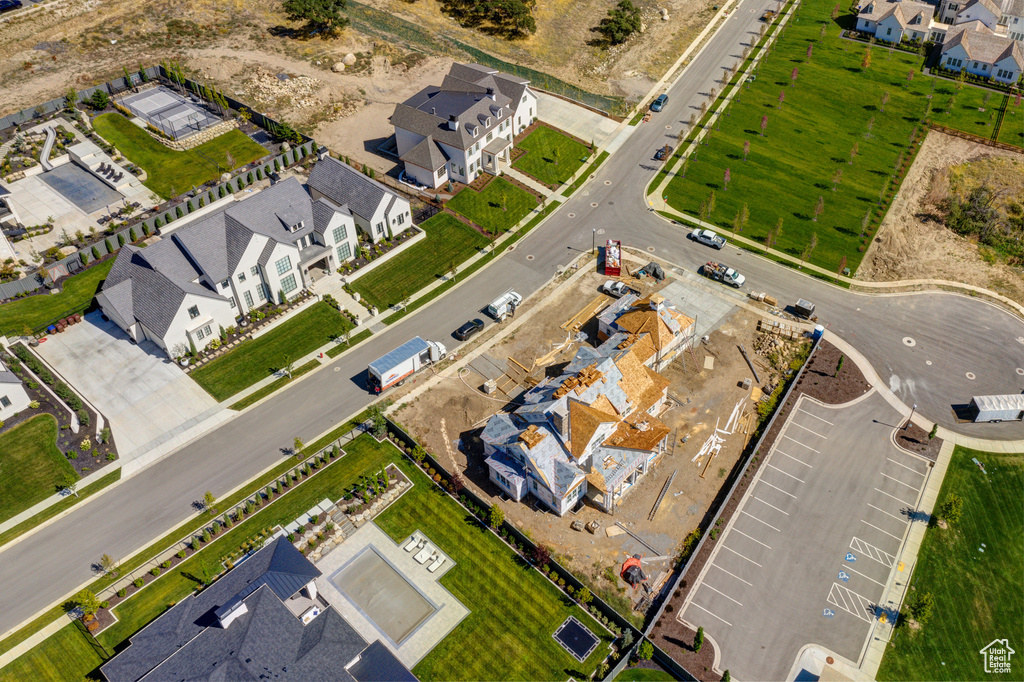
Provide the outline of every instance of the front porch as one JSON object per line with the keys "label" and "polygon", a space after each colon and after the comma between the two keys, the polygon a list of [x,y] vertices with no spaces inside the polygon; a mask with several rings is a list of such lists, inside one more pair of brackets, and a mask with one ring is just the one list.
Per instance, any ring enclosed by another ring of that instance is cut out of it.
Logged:
{"label": "front porch", "polygon": [[482,155],[482,170],[493,175],[500,175],[506,167],[510,165],[509,152],[513,141],[499,137],[488,144],[484,147]]}
{"label": "front porch", "polygon": [[315,243],[301,250],[299,254],[299,265],[305,287],[331,274],[335,268],[333,248]]}

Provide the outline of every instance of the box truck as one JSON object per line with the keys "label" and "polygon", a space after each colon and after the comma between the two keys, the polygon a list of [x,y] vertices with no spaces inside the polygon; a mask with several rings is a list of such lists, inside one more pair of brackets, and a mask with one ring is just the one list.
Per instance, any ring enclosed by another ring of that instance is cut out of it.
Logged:
{"label": "box truck", "polygon": [[368,385],[373,392],[378,394],[391,387],[402,383],[405,379],[425,366],[439,361],[447,355],[446,347],[442,343],[425,340],[417,336],[369,364],[368,369]]}
{"label": "box truck", "polygon": [[1013,394],[1009,395],[1000,395],[978,396],[973,397],[970,404],[972,411],[977,411],[974,422],[984,422],[1017,421],[1024,420],[1024,394]]}
{"label": "box truck", "polygon": [[497,320],[501,321],[508,315],[514,316],[516,308],[522,303],[522,296],[513,290],[510,289],[494,300],[486,309],[488,314]]}

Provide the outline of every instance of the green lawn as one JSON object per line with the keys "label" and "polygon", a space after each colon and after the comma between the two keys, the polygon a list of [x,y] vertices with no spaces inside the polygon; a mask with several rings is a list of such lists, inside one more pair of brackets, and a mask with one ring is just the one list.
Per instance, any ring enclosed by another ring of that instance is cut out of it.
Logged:
{"label": "green lawn", "polygon": [[419,225],[426,233],[426,238],[355,281],[351,286],[372,305],[382,310],[405,299],[447,273],[451,264],[460,265],[488,243],[488,239],[450,214],[441,212]]}
{"label": "green lawn", "polygon": [[1020,147],[1024,147],[1024,104],[1018,105],[1015,102],[1015,98],[1011,97],[1008,102],[1003,120],[999,132],[998,141]]}
{"label": "green lawn", "polygon": [[[83,680],[106,660],[100,654],[101,650],[77,624],[71,622],[50,637],[0,670],[0,682],[50,681],[59,682]],[[93,679],[99,679],[98,673]]]}
{"label": "green lawn", "polygon": [[480,193],[466,186],[446,204],[447,208],[468,218],[493,234],[507,231],[514,226],[538,204],[539,200],[532,194],[510,183],[501,177],[493,179]]}
{"label": "green lawn", "polygon": [[0,522],[5,521],[37,503],[56,493],[58,484],[68,472],[74,473],[74,469],[61,452],[56,448],[57,422],[52,416],[41,414],[0,435],[0,468],[4,474],[0,478]]}
{"label": "green lawn", "polygon": [[602,151],[595,161],[591,164],[586,173],[582,175],[571,185],[566,193],[566,196],[572,195],[590,176],[596,173],[599,168],[608,157],[609,153],[606,151]]}
{"label": "green lawn", "polygon": [[116,470],[85,486],[77,489],[78,496],[69,496],[50,506],[22,522],[0,533],[0,547],[34,528],[44,522],[62,513],[72,506],[97,493],[120,479],[121,469],[117,468]]}
{"label": "green lawn", "polygon": [[294,380],[311,371],[321,365],[318,359],[313,359],[301,366],[294,369],[291,376],[285,376],[278,379],[231,405],[229,409],[240,411],[283,388]]}
{"label": "green lawn", "polygon": [[[259,159],[267,154],[267,150],[239,130],[232,130],[194,148],[186,151],[174,151],[158,142],[146,131],[140,128],[118,112],[99,115],[93,122],[93,126],[98,134],[116,147],[131,161],[145,170],[148,176],[144,184],[163,198],[170,198],[218,178],[224,172]],[[228,153],[234,160],[234,164],[228,163]]]}
{"label": "green lawn", "polygon": [[559,132],[543,126],[539,126],[520,142],[519,147],[527,152],[513,163],[513,167],[526,173],[547,184],[558,185],[569,179],[580,167],[591,153],[588,147]]}
{"label": "green lawn", "polygon": [[[932,616],[917,633],[899,627],[882,661],[877,680],[941,680],[1024,679],[1024,667],[1013,657],[1010,676],[985,675],[979,650],[996,638],[1010,638],[1010,646],[1020,651],[1020,634],[1024,629],[1024,575],[1020,569],[1024,549],[1024,454],[989,454],[957,446],[938,497],[937,508],[954,492],[964,500],[962,520],[945,530],[932,526],[926,532],[912,580],[913,589],[929,593],[935,598]],[[982,473],[971,458],[982,461],[988,474]]]}
{"label": "green lawn", "polygon": [[[399,464],[416,485],[375,522],[395,541],[400,541],[419,529],[457,562],[441,579],[441,584],[453,593],[470,611],[469,615],[413,669],[414,675],[428,682],[436,680],[542,680],[587,679],[607,653],[610,635],[579,607],[571,606],[551,583],[516,557],[499,539],[481,527],[474,518],[452,499],[430,484],[422,472],[402,458]],[[596,635],[605,639],[583,664],[578,664],[551,636],[568,615],[574,615]],[[367,447],[393,449],[366,438]]]}
{"label": "green lawn", "polygon": [[113,264],[114,258],[109,259],[65,280],[60,294],[52,295],[41,294],[11,301],[0,306],[0,332],[8,336],[26,334],[71,314],[81,312],[90,305],[101,282],[105,278]]}
{"label": "green lawn", "polygon": [[318,302],[267,333],[257,338],[244,341],[226,354],[193,371],[190,376],[218,401],[223,401],[262,379],[328,343],[335,337],[352,328],[351,321],[325,302]]}
{"label": "green lawn", "polygon": [[625,670],[615,678],[616,682],[672,682],[676,679],[666,671],[646,668],[631,668]]}
{"label": "green lawn", "polygon": [[[762,241],[781,217],[784,225],[775,247],[799,258],[815,233],[818,241],[808,260],[837,273],[842,259],[854,272],[873,233],[862,236],[862,222],[869,210],[879,214],[878,197],[889,181],[899,154],[907,155],[910,135],[917,126],[923,131],[926,112],[934,122],[989,136],[993,128],[984,126],[990,111],[979,116],[978,107],[984,106],[984,91],[967,85],[957,94],[955,83],[922,75],[920,56],[873,46],[869,67],[860,66],[868,45],[839,38],[839,26],[829,18],[835,3],[825,0],[807,0],[758,70],[756,82],[744,88],[706,145],[699,146],[683,178],[675,175],[664,193],[670,206],[696,217],[713,190],[716,202],[709,221],[727,230],[745,203],[751,215],[742,235]],[[812,218],[820,196],[825,209],[816,221]],[[819,41],[819,29],[823,23],[829,28],[826,39]],[[853,20],[847,13],[838,20],[844,27]],[[744,161],[743,142],[750,142],[750,153]],[[850,164],[850,153],[856,143],[860,151]],[[837,171],[843,171],[835,192],[833,178]],[[723,184],[726,168],[731,172],[727,190]],[[949,115],[945,113],[953,94],[956,99]],[[760,135],[763,116],[767,117],[766,133]],[[990,108],[998,105],[998,95],[991,96]],[[797,83],[791,84],[792,69],[797,69]],[[806,56],[808,44],[813,44],[812,58]],[[888,103],[882,106],[883,93],[890,95]],[[779,93],[785,94],[780,110]]]}

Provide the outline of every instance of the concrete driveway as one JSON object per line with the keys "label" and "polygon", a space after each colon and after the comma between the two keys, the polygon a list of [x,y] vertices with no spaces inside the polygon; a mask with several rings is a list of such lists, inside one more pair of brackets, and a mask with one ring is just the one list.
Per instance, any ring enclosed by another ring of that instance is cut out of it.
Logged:
{"label": "concrete driveway", "polygon": [[538,100],[538,118],[587,142],[593,141],[598,147],[602,146],[611,136],[618,126],[618,122],[578,105],[543,92],[537,92]]}
{"label": "concrete driveway", "polygon": [[49,336],[47,341],[38,347],[39,354],[59,374],[97,408],[109,421],[126,474],[137,468],[143,455],[165,452],[188,439],[190,430],[225,412],[208,394],[163,355],[159,348],[150,342],[133,345],[124,332],[96,312],[86,315],[82,323],[69,327],[62,333]]}

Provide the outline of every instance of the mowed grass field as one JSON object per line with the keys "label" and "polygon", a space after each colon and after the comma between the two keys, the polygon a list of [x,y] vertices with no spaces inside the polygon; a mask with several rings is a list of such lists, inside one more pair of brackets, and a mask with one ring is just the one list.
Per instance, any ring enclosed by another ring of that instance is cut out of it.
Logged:
{"label": "mowed grass field", "polygon": [[[141,129],[119,113],[107,113],[99,116],[92,123],[98,134],[116,147],[131,161],[145,170],[148,176],[144,184],[157,194],[164,198],[176,196],[217,178],[224,172],[262,158],[268,151],[239,130],[231,130],[188,151],[174,151],[152,138],[148,132]],[[234,160],[234,165],[229,167],[227,158],[228,152]]]}
{"label": "mowed grass field", "polygon": [[[916,633],[900,627],[882,661],[877,680],[941,680],[1024,679],[1024,665],[1018,665],[1017,655],[1011,661],[1012,676],[985,675],[979,651],[994,639],[1009,638],[1011,647],[1019,651],[1024,627],[1024,574],[1020,568],[1024,554],[1024,454],[994,454],[956,447],[936,504],[938,509],[952,492],[963,498],[963,515],[959,522],[944,530],[936,526],[927,529],[912,580],[912,589],[932,594],[934,605],[930,620]],[[971,460],[975,457],[985,465],[985,474]]]}
{"label": "mowed grass field", "polygon": [[[70,623],[50,637],[0,670],[0,682],[51,681],[55,682],[81,680],[90,676],[105,660],[101,655],[102,648],[90,641],[91,637],[75,623]],[[101,679],[98,673],[92,679]]]}
{"label": "mowed grass field", "polygon": [[540,203],[536,196],[512,184],[503,178],[496,176],[480,193],[469,187],[465,187],[446,204],[447,208],[469,219],[493,234],[498,234],[508,231]]}
{"label": "mowed grass field", "polygon": [[428,219],[419,226],[426,232],[426,238],[355,281],[351,287],[371,304],[381,310],[400,302],[447,273],[451,263],[457,267],[488,243],[487,238],[453,216],[442,212]]}
{"label": "mowed grass field", "polygon": [[0,435],[0,469],[4,473],[0,478],[0,522],[5,521],[57,492],[57,485],[67,473],[75,473],[74,469],[61,452],[56,448],[57,422],[51,415],[41,414]]}
{"label": "mowed grass field", "polygon": [[62,317],[85,310],[91,303],[101,283],[109,272],[114,262],[114,258],[111,258],[63,281],[60,294],[49,295],[45,293],[11,301],[0,306],[0,333],[10,336],[27,334],[39,327],[53,322]]}
{"label": "mowed grass field", "polygon": [[[761,242],[782,218],[782,228],[775,247],[799,258],[814,233],[818,244],[807,260],[837,273],[843,260],[854,272],[872,235],[870,230],[862,236],[862,223],[869,211],[879,212],[879,199],[901,154],[908,155],[911,134],[917,127],[923,134],[926,115],[938,123],[977,132],[977,108],[982,106],[985,92],[967,85],[957,92],[955,83],[923,76],[920,56],[873,46],[869,65],[861,67],[869,45],[839,38],[840,26],[850,24],[850,15],[841,16],[838,24],[829,17],[834,4],[825,0],[806,0],[759,68],[755,82],[745,86],[707,145],[701,145],[690,162],[684,179],[677,174],[663,192],[672,208],[699,217],[701,204],[715,192],[715,207],[708,221],[728,230],[744,203],[749,209],[749,222],[741,234]],[[821,196],[825,211],[814,221],[814,210]],[[949,96],[956,95],[950,114],[946,114]],[[750,153],[744,161],[744,141],[750,142]],[[726,190],[724,179],[726,168],[732,176]],[[825,39],[819,38],[822,25],[827,26]],[[993,93],[991,103],[996,107],[1000,96]],[[765,115],[767,126],[762,137],[761,124]],[[855,144],[859,152],[849,163]],[[833,182],[838,170],[843,176]]]}
{"label": "mowed grass field", "polygon": [[1002,123],[999,132],[998,141],[1020,147],[1024,147],[1024,103],[1018,105],[1015,98],[1011,97],[1008,102]]}
{"label": "mowed grass field", "polygon": [[579,169],[591,152],[586,146],[559,132],[543,126],[539,126],[520,142],[519,147],[528,152],[513,163],[513,167],[524,172],[545,183],[555,185],[565,182]]}

